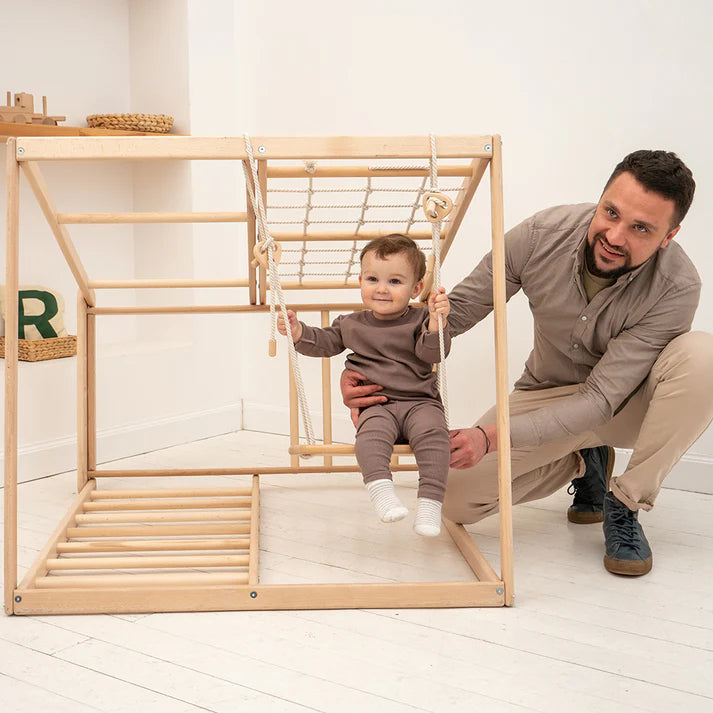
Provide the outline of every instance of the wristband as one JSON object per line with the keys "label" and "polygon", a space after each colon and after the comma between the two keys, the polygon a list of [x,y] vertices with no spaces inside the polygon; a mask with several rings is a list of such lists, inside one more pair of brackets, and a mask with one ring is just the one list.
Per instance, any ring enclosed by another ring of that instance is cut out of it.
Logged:
{"label": "wristband", "polygon": [[484,436],[486,444],[486,447],[485,454],[488,454],[490,450],[490,441],[485,431],[480,425],[476,425],[475,428],[479,429],[482,433]]}

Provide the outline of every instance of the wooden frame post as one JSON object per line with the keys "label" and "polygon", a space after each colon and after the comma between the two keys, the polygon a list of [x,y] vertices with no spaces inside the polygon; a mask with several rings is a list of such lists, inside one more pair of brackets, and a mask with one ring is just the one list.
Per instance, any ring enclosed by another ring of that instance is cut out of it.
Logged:
{"label": "wooden frame post", "polygon": [[6,174],[7,188],[6,244],[5,319],[5,412],[4,435],[4,609],[7,614],[14,613],[14,592],[17,582],[17,482],[18,448],[17,418],[18,402],[18,288],[19,256],[19,165],[16,160],[16,140],[10,137],[7,142]]}
{"label": "wooden frame post", "polygon": [[505,588],[505,605],[511,606],[514,600],[513,596],[514,574],[513,566],[512,501],[510,443],[509,396],[507,373],[508,354],[507,349],[506,298],[505,271],[502,155],[501,136],[493,135],[493,156],[490,163],[493,282],[496,380],[496,389],[498,448],[498,465],[500,524],[501,575]]}

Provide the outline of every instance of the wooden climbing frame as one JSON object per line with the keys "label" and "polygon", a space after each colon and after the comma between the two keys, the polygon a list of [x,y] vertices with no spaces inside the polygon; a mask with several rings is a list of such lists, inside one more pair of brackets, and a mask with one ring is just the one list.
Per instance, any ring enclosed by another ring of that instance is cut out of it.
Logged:
{"label": "wooden climbing frame", "polygon": [[[353,454],[353,447],[333,443],[329,360],[322,360],[322,443],[300,446],[294,379],[290,377],[290,460],[285,466],[152,470],[114,470],[98,467],[96,449],[96,317],[115,314],[266,313],[269,284],[265,263],[256,258],[256,219],[249,201],[241,212],[62,213],[57,210],[40,166],[47,161],[208,160],[247,162],[244,138],[152,137],[23,137],[7,141],[7,195],[4,606],[7,614],[96,613],[221,610],[504,606],[513,603],[513,572],[509,449],[498,449],[500,514],[500,573],[496,573],[462,526],[444,520],[445,527],[474,574],[473,581],[328,584],[264,584],[259,581],[259,480],[275,474],[356,472],[356,464],[334,464],[334,457]],[[25,577],[18,584],[17,471],[18,342],[17,338],[20,225],[20,173],[25,176],[78,285],[77,335],[78,339],[78,433],[77,498]],[[247,279],[93,280],[88,276],[66,226],[77,224],[245,222]],[[428,136],[411,137],[254,137],[261,193],[268,195],[270,181],[365,178],[370,195],[374,182],[384,178],[424,178],[415,203],[421,204],[428,169],[421,165],[383,164],[426,159],[432,154]],[[498,135],[436,137],[439,176],[460,181],[446,202],[454,205],[441,234],[440,257],[446,257],[485,171],[489,167],[494,285],[497,421],[499,442],[509,442],[501,145]],[[348,267],[345,279],[334,280],[303,274],[305,245],[352,245],[352,256],[358,242],[399,230],[361,219],[355,231],[332,225],[328,230],[315,230],[305,221],[301,230],[271,230],[272,237],[283,246],[303,244],[298,279],[282,281],[282,290],[342,290],[357,286]],[[177,288],[235,287],[245,296],[242,304],[105,307],[96,298],[103,289]],[[101,489],[99,483],[115,477],[145,477],[237,475],[253,476],[248,488]],[[335,313],[361,308],[360,303],[325,303],[288,304],[297,311],[318,313],[324,327]],[[396,445],[392,463],[393,470],[415,471],[416,465],[401,460],[410,450]],[[417,226],[411,216],[406,233],[416,240],[430,240],[431,231]]]}

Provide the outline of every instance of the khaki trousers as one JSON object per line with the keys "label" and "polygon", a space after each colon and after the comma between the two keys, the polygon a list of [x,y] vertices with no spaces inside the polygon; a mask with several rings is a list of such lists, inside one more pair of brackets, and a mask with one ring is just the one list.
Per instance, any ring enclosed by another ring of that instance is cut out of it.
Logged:
{"label": "khaki trousers", "polygon": [[[674,338],[661,353],[641,387],[612,419],[598,428],[561,440],[530,448],[511,449],[513,504],[536,500],[550,495],[584,473],[584,464],[579,449],[605,445],[634,450],[624,475],[612,478],[610,487],[615,496],[633,510],[650,510],[666,476],[713,420],[713,334],[692,332]],[[464,470],[450,469],[443,514],[458,523],[473,523],[498,511],[497,453],[487,454],[475,467]],[[510,416],[529,412],[565,398],[580,389],[582,385],[569,385],[548,389],[527,391],[515,390],[509,395]],[[496,423],[494,406],[476,423],[487,424]]]}

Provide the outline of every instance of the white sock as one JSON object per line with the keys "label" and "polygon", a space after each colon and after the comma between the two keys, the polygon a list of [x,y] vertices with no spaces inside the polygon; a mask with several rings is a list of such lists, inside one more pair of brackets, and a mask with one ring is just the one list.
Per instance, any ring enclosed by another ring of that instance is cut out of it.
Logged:
{"label": "white sock", "polygon": [[419,497],[417,500],[417,511],[414,526],[414,530],[417,534],[428,537],[432,537],[436,536],[440,533],[441,525],[441,513],[442,503],[431,499]]}
{"label": "white sock", "polygon": [[395,492],[393,481],[389,479],[379,479],[366,484],[367,491],[379,517],[382,522],[394,522],[402,519],[408,514],[408,510],[400,501]]}

